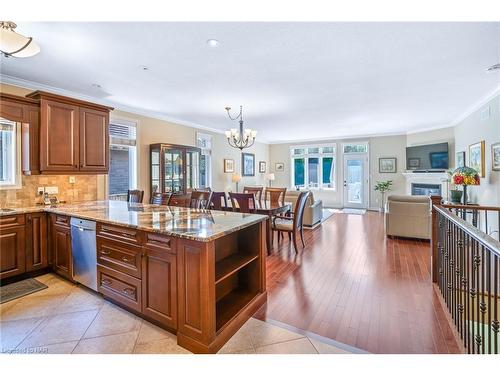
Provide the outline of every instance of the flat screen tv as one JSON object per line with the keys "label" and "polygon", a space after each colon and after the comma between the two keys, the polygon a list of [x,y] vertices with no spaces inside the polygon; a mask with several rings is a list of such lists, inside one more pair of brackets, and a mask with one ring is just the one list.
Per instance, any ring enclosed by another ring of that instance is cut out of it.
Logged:
{"label": "flat screen tv", "polygon": [[442,143],[425,145],[408,147],[406,149],[406,169],[416,171],[442,171],[449,168],[448,143]]}

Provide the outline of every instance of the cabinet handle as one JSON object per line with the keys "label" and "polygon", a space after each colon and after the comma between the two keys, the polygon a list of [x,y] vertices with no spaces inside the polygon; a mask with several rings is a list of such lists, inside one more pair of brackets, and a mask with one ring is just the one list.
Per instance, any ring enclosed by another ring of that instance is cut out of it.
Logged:
{"label": "cabinet handle", "polygon": [[125,288],[122,290],[125,295],[130,296],[135,296],[135,291],[131,288]]}
{"label": "cabinet handle", "polygon": [[102,250],[99,252],[103,255],[108,255],[112,252],[110,251],[108,251]]}
{"label": "cabinet handle", "polygon": [[122,257],[122,261],[129,263],[134,261],[133,260],[126,257]]}
{"label": "cabinet handle", "polygon": [[101,283],[104,285],[108,285],[112,284],[112,281],[109,279],[103,279]]}

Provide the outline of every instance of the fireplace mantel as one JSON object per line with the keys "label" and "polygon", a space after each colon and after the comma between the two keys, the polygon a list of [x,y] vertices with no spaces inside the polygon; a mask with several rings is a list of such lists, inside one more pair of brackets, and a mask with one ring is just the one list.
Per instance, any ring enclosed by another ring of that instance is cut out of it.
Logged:
{"label": "fireplace mantel", "polygon": [[428,173],[429,172],[420,173],[405,172],[401,174],[406,178],[406,194],[411,195],[411,185],[416,183],[425,184],[441,184],[441,189],[442,195],[445,199],[448,193],[447,188],[447,181],[449,177],[446,172]]}

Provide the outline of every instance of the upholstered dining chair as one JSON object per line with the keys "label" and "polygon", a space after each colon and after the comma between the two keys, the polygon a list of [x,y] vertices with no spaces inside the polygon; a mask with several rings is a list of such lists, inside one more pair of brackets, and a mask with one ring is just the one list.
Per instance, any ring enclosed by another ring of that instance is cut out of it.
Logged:
{"label": "upholstered dining chair", "polygon": [[264,196],[264,201],[268,201],[272,204],[270,205],[275,205],[279,204],[284,205],[285,202],[286,188],[269,187],[265,189]]}
{"label": "upholstered dining chair", "polygon": [[196,190],[191,192],[190,208],[203,209],[208,209],[211,201],[212,192],[210,191],[200,191]]}
{"label": "upholstered dining chair", "polygon": [[255,202],[255,197],[254,193],[235,193],[229,192],[229,196],[233,210],[238,212],[245,213],[253,213],[256,207]]}
{"label": "upholstered dining chair", "polygon": [[153,193],[152,197],[151,198],[150,203],[156,205],[169,205],[172,195],[172,193]]}
{"label": "upholstered dining chair", "polygon": [[261,201],[262,197],[263,189],[265,189],[261,186],[245,186],[243,190],[243,193],[252,193],[255,195],[255,199],[258,201]]}
{"label": "upholstered dining chair", "polygon": [[132,203],[142,203],[144,192],[143,190],[128,190],[127,193],[127,202]]}
{"label": "upholstered dining chair", "polygon": [[272,228],[273,233],[278,231],[278,243],[279,241],[281,233],[286,232],[289,234],[289,238],[293,241],[293,245],[296,253],[298,253],[297,234],[300,234],[302,245],[303,248],[305,245],[303,234],[303,219],[306,203],[310,193],[309,191],[304,191],[298,196],[293,217],[280,216],[273,219]]}
{"label": "upholstered dining chair", "polygon": [[227,202],[226,193],[224,192],[212,192],[212,198],[210,203],[209,208],[215,210],[222,210],[222,209],[227,207]]}

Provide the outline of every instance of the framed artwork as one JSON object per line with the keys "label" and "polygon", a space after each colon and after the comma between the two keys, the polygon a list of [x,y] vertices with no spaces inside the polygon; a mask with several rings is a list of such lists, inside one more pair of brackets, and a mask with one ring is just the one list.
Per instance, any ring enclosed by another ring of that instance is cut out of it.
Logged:
{"label": "framed artwork", "polygon": [[280,163],[275,163],[275,171],[278,172],[284,172],[284,163],[278,162]]}
{"label": "framed artwork", "polygon": [[224,173],[234,173],[235,171],[235,164],[234,159],[224,159]]}
{"label": "framed artwork", "polygon": [[495,144],[494,144],[491,146],[492,150],[492,170],[496,171],[500,171],[500,142]]}
{"label": "framed artwork", "polygon": [[411,169],[416,169],[420,168],[420,162],[421,162],[420,158],[409,158],[408,161],[408,169],[413,170]]}
{"label": "framed artwork", "polygon": [[476,170],[481,177],[485,177],[485,140],[480,142],[476,143],[469,146],[469,164],[468,166]]}
{"label": "framed artwork", "polygon": [[242,153],[242,176],[255,176],[255,155],[251,153]]}
{"label": "framed artwork", "polygon": [[266,173],[266,162],[264,161],[260,161],[259,164],[259,173]]}
{"label": "framed artwork", "polygon": [[393,157],[389,158],[379,158],[379,173],[396,173],[397,169],[397,158]]}
{"label": "framed artwork", "polygon": [[448,167],[448,152],[431,152],[429,156],[430,158],[431,169],[447,169]]}
{"label": "framed artwork", "polygon": [[456,153],[456,167],[464,167],[465,165],[465,151],[461,151]]}

